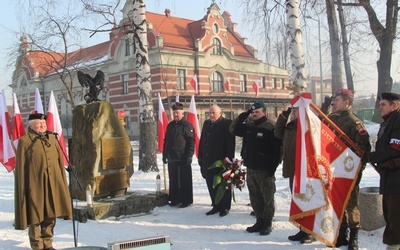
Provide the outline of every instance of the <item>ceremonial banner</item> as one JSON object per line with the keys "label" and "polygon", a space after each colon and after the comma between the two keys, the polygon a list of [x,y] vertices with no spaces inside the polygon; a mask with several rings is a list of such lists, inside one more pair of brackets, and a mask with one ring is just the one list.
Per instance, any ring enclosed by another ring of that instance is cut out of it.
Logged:
{"label": "ceremonial banner", "polygon": [[[337,236],[344,210],[352,190],[355,184],[361,165],[360,157],[348,146],[350,142],[344,141],[338,135],[343,134],[325,115],[323,123],[315,113],[311,111],[310,106],[319,114],[320,110],[311,103],[311,93],[305,93],[294,98],[291,103],[294,107],[298,107],[299,113],[296,142],[296,161],[294,182],[289,221],[296,225],[302,230],[312,235],[325,244],[329,246],[335,246]],[[331,126],[335,128],[333,132]],[[355,150],[360,151],[357,147]]]}

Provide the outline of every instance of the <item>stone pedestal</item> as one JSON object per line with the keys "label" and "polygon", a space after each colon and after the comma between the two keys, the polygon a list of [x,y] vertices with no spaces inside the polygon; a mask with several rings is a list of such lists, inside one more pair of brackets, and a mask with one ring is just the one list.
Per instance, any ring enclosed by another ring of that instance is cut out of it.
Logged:
{"label": "stone pedestal", "polygon": [[381,228],[386,225],[383,217],[382,204],[382,195],[379,194],[379,187],[366,187],[360,188],[359,195],[359,203],[361,226],[362,230],[370,231],[375,230]]}

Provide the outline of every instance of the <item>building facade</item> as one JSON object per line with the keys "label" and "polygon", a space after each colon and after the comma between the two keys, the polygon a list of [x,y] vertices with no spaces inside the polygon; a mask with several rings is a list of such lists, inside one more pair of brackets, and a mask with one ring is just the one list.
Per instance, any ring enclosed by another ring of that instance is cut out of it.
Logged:
{"label": "building facade", "polygon": [[[281,110],[287,107],[292,96],[287,89],[289,82],[289,75],[287,70],[267,64],[257,59],[257,52],[236,30],[236,23],[232,22],[231,15],[226,11],[221,14],[219,7],[214,2],[208,9],[203,18],[197,21],[176,17],[168,9],[162,14],[146,12],[148,46],[153,102],[157,111],[157,92],[161,95],[165,110],[169,111],[177,96],[188,110],[191,96],[195,95],[196,106],[200,125],[208,118],[209,105],[217,104],[221,107],[226,117],[233,118],[248,108],[254,101],[264,101],[267,106],[268,116],[275,119]],[[68,53],[46,53],[42,51],[31,51],[27,39],[21,39],[21,53],[14,72],[12,88],[18,99],[22,117],[26,119],[34,104],[35,88],[39,88],[45,110],[52,90],[58,102],[59,112],[66,136],[72,135],[71,126],[73,105],[68,99],[68,93],[60,78],[59,70],[54,62],[61,61],[66,58],[68,74],[72,82],[72,92],[76,103],[82,103],[83,97],[88,90],[81,86],[75,74],[79,70],[94,76],[97,70],[102,70],[106,76],[104,87],[98,99],[110,101],[116,111],[124,110],[126,114],[125,120],[127,133],[133,139],[139,137],[139,110],[138,85],[136,81],[135,62],[132,37],[128,31],[132,5],[131,1],[127,1],[123,9],[123,18],[120,23],[121,28],[111,31],[109,41]],[[190,82],[195,76],[198,83],[197,95]]]}

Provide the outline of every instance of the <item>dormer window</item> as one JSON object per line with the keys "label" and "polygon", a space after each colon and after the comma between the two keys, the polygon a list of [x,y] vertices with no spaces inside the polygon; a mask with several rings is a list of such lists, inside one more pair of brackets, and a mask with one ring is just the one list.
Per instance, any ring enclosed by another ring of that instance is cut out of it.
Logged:
{"label": "dormer window", "polygon": [[213,40],[213,54],[220,55],[222,54],[221,41],[220,43],[219,39],[215,38]]}
{"label": "dormer window", "polygon": [[131,46],[130,41],[129,39],[125,39],[125,56],[129,56],[130,54],[130,49],[131,47],[130,44]]}

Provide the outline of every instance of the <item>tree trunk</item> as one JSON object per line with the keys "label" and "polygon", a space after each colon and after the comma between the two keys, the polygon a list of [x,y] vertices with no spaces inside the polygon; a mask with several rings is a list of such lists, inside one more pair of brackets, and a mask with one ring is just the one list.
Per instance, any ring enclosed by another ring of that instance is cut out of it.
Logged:
{"label": "tree trunk", "polygon": [[150,68],[148,57],[147,29],[147,25],[145,17],[145,0],[133,0],[133,22],[132,27],[134,31],[133,36],[136,61],[136,75],[139,92],[139,110],[140,114],[139,117],[140,129],[139,152],[139,169],[145,172],[152,171],[158,171],[157,162],[156,131],[155,126],[154,109],[152,101],[152,92]]}
{"label": "tree trunk", "polygon": [[331,52],[332,63],[331,67],[332,75],[332,89],[333,93],[339,89],[343,88],[342,75],[340,60],[341,53],[340,46],[340,42],[338,33],[338,29],[336,15],[334,7],[334,0],[326,0],[327,17],[328,23],[330,40]]}
{"label": "tree trunk", "polygon": [[351,68],[349,52],[349,43],[347,37],[346,21],[343,12],[342,2],[341,0],[337,0],[339,20],[340,22],[341,31],[342,39],[343,57],[345,73],[346,76],[347,86],[348,89],[355,93],[355,91],[352,72]]}
{"label": "tree trunk", "polygon": [[286,5],[287,21],[287,31],[290,41],[290,57],[292,66],[291,71],[291,75],[292,83],[300,88],[298,91],[294,91],[295,93],[307,87],[306,85],[305,68],[305,63],[303,50],[302,45],[302,34],[300,26],[299,11],[299,4],[297,0],[287,0],[285,4]]}
{"label": "tree trunk", "polygon": [[[378,96],[384,92],[391,92],[393,83],[393,80],[391,76],[391,65],[393,45],[393,41],[395,37],[397,24],[398,14],[398,0],[387,0],[386,5],[386,28],[381,24],[373,8],[368,0],[359,0],[359,2],[363,7],[366,11],[369,21],[371,30],[377,40],[379,44],[380,49],[380,53],[379,58],[377,62],[378,78]],[[380,122],[381,120],[380,112],[375,112],[373,118],[373,122]],[[379,107],[379,101],[377,98],[375,108],[378,109]]]}

